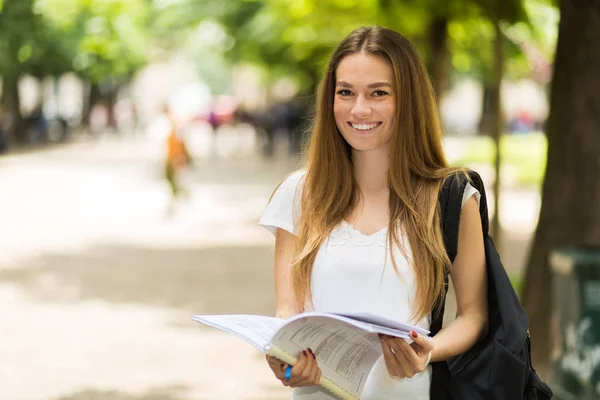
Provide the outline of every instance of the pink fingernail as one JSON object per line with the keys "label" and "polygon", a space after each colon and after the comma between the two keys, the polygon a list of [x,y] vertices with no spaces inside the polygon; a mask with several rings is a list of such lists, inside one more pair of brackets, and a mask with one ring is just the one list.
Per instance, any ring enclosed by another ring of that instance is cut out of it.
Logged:
{"label": "pink fingernail", "polygon": [[416,332],[412,330],[411,330],[410,334],[413,339],[416,339],[418,336]]}

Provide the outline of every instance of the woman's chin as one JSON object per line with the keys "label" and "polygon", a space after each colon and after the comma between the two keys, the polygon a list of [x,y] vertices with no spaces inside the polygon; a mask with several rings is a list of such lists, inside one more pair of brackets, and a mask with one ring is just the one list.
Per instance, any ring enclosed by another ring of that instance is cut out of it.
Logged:
{"label": "woman's chin", "polygon": [[349,142],[350,146],[353,150],[354,151],[363,153],[376,151],[380,151],[385,150],[385,145],[378,143],[371,143],[352,141],[354,142]]}

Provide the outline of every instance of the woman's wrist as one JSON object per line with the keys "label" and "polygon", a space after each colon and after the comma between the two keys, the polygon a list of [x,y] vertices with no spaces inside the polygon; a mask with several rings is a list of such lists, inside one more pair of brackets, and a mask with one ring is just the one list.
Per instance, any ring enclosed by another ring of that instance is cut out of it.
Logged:
{"label": "woman's wrist", "polygon": [[446,361],[455,357],[469,350],[480,338],[483,324],[477,319],[470,316],[458,316],[453,322],[439,331],[432,339],[434,344],[433,353],[431,358],[431,362],[437,362]]}
{"label": "woman's wrist", "polygon": [[440,359],[439,339],[438,341],[437,335],[431,339],[433,343],[433,347],[431,352],[431,356],[429,358],[429,364],[436,362],[444,361],[446,360]]}
{"label": "woman's wrist", "polygon": [[427,358],[425,362],[425,363],[424,367],[427,368],[428,366],[431,362],[431,361],[433,350],[430,350],[428,353]]}

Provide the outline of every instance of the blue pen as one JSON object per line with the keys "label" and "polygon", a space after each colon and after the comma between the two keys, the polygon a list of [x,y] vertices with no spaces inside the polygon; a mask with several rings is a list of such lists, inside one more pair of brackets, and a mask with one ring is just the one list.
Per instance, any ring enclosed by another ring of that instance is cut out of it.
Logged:
{"label": "blue pen", "polygon": [[291,365],[288,365],[287,369],[286,367],[285,375],[285,379],[287,380],[291,379],[291,375],[292,367]]}

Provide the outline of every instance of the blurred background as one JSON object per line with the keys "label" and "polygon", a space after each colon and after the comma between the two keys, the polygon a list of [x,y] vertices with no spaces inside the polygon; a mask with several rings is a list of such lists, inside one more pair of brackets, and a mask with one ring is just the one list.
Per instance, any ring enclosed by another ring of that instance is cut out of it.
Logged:
{"label": "blurred background", "polygon": [[[274,313],[272,266],[274,238],[256,223],[273,189],[287,174],[301,166],[301,146],[309,134],[316,88],[330,52],[342,38],[359,25],[382,25],[399,31],[413,42],[424,59],[434,83],[445,133],[444,144],[450,163],[475,168],[487,183],[492,229],[507,271],[530,312],[538,365],[548,380],[561,355],[562,337],[551,343],[550,265],[544,261],[551,249],[562,244],[600,244],[600,233],[589,227],[581,238],[569,232],[569,209],[576,210],[581,221],[600,221],[593,205],[600,190],[591,190],[586,204],[548,206],[544,238],[535,237],[541,207],[556,198],[573,199],[559,182],[582,188],[595,182],[593,163],[568,164],[574,160],[597,160],[600,155],[597,114],[600,109],[598,70],[600,11],[596,0],[578,2],[533,0],[0,0],[0,400],[124,400],[287,399],[290,394],[272,375],[261,354],[240,340],[190,321],[193,313]],[[600,359],[572,358],[572,380],[581,392],[596,398],[593,371]],[[555,148],[554,188],[542,183]],[[564,62],[562,86],[553,85],[561,56]],[[578,106],[591,112],[577,120]],[[559,34],[568,43],[561,48]]]}

